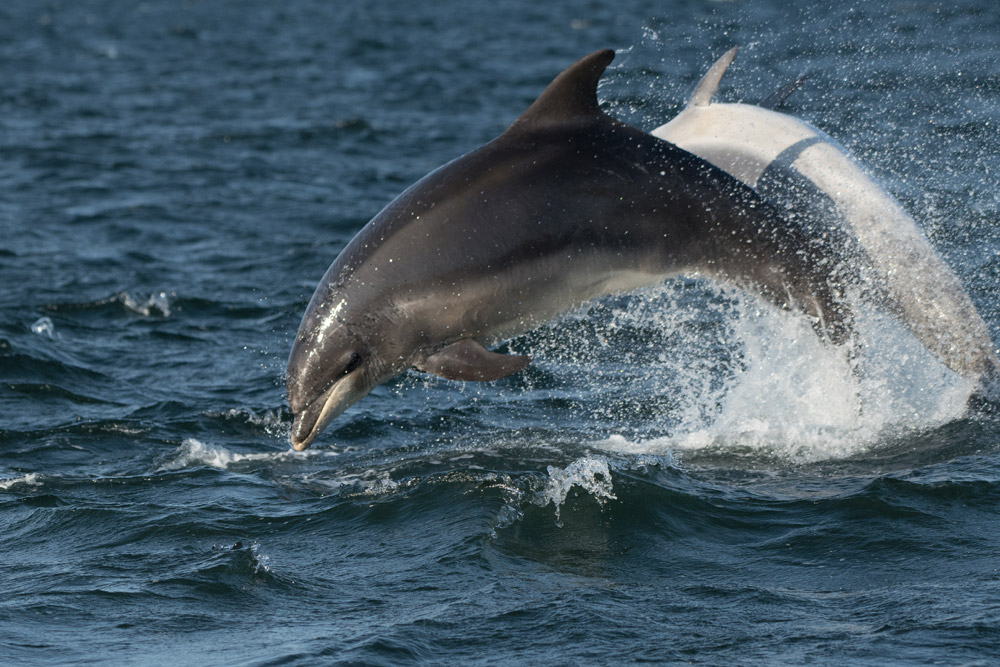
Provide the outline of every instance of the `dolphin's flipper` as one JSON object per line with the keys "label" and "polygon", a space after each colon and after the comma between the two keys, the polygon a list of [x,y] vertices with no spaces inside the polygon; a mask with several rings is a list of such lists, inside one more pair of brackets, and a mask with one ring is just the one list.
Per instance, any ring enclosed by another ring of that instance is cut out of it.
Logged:
{"label": "dolphin's flipper", "polygon": [[688,101],[687,106],[705,106],[709,104],[717,89],[722,77],[735,58],[739,47],[734,47],[718,58],[698,83]]}
{"label": "dolphin's flipper", "polygon": [[761,108],[775,110],[782,105],[789,96],[801,87],[808,78],[808,72],[803,72],[794,80],[784,85],[762,101],[759,105]]}
{"label": "dolphin's flipper", "polygon": [[511,375],[525,368],[531,361],[530,357],[519,355],[509,355],[492,352],[471,339],[463,339],[430,356],[414,367],[423,371],[435,374],[450,380],[481,381],[491,381]]}

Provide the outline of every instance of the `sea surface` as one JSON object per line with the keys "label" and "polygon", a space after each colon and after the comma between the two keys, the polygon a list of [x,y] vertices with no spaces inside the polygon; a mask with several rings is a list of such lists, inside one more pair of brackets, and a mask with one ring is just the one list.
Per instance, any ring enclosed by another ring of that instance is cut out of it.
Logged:
{"label": "sea surface", "polygon": [[1000,415],[965,406],[971,387],[936,362],[893,318],[874,309],[859,315],[863,362],[852,371],[838,351],[817,339],[808,321],[694,276],[597,301],[503,345],[536,360],[525,372],[491,384],[451,382],[411,370],[345,412],[306,453],[291,451],[283,375],[292,340],[315,285],[346,242],[384,205],[423,174],[499,135],[564,67],[599,47],[619,52],[598,91],[605,110],[648,131],[674,116],[709,63],[733,44],[742,48],[719,91],[719,100],[757,102],[804,72],[808,79],[782,108],[834,136],[899,200],[960,278],[997,340],[1000,334],[1000,4],[987,0],[802,3],[760,1],[472,2],[196,0],[4,0],[0,12],[0,661],[7,665],[801,664],[858,665],[913,664],[988,665],[1000,663]]}

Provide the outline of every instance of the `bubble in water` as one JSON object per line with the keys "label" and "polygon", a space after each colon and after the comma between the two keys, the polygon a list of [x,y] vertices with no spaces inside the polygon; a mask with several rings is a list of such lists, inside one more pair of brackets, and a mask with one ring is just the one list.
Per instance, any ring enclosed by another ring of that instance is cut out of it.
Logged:
{"label": "bubble in water", "polygon": [[46,336],[51,339],[54,339],[56,334],[54,324],[49,317],[41,317],[30,326],[33,333]]}
{"label": "bubble in water", "polygon": [[157,315],[166,318],[171,316],[171,299],[176,296],[176,293],[168,293],[164,291],[159,292],[152,294],[143,302],[138,301],[127,293],[123,292],[118,295],[119,301],[129,310],[145,317]]}

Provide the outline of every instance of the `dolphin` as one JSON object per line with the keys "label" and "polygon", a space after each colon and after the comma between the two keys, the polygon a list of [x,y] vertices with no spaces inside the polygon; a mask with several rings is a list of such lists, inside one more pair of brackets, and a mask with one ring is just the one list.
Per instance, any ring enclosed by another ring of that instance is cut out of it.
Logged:
{"label": "dolphin", "polygon": [[487,346],[530,329],[597,296],[638,288],[686,272],[734,282],[761,294],[780,306],[805,313],[833,343],[845,340],[850,318],[840,291],[850,251],[850,240],[827,230],[802,227],[743,182],[698,156],[609,116],[598,105],[596,86],[615,52],[602,49],[583,58],[558,75],[529,108],[498,138],[428,174],[403,192],[365,225],[332,263],[311,298],[291,350],[286,376],[289,404],[295,416],[289,439],[296,450],[305,450],[334,418],[383,382],[413,367],[448,379],[490,381],[516,373],[531,362],[527,356],[490,351]]}
{"label": "dolphin", "polygon": [[[757,191],[766,200],[797,215],[836,221],[834,225],[847,231],[860,251],[855,258],[875,300],[888,308],[939,361],[980,388],[993,389],[1000,366],[987,326],[953,272],[921,233],[913,220],[836,141],[806,122],[768,108],[746,104],[711,102],[722,77],[738,51],[735,47],[719,58],[698,82],[683,112],[651,133],[709,161]],[[769,105],[776,105],[803,82],[803,76],[771,97]]]}

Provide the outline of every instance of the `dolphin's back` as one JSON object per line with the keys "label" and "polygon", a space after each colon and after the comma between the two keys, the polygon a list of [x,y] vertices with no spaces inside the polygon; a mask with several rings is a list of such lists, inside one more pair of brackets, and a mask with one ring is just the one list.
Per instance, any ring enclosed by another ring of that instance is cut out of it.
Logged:
{"label": "dolphin's back", "polygon": [[[370,291],[373,298],[393,298],[392,309],[426,321],[441,302],[464,315],[451,325],[451,337],[490,340],[523,332],[579,303],[601,295],[633,289],[682,272],[699,272],[751,286],[782,306],[798,308],[813,316],[835,340],[843,340],[844,314],[828,267],[813,261],[819,254],[839,264],[835,246],[809,238],[742,182],[690,152],[611,118],[599,110],[592,88],[592,102],[578,98],[559,105],[560,97],[543,95],[503,136],[426,176],[379,213],[338,258],[357,303],[359,292]],[[573,104],[588,104],[586,112],[572,112]],[[419,248],[420,262],[411,258]]]}

